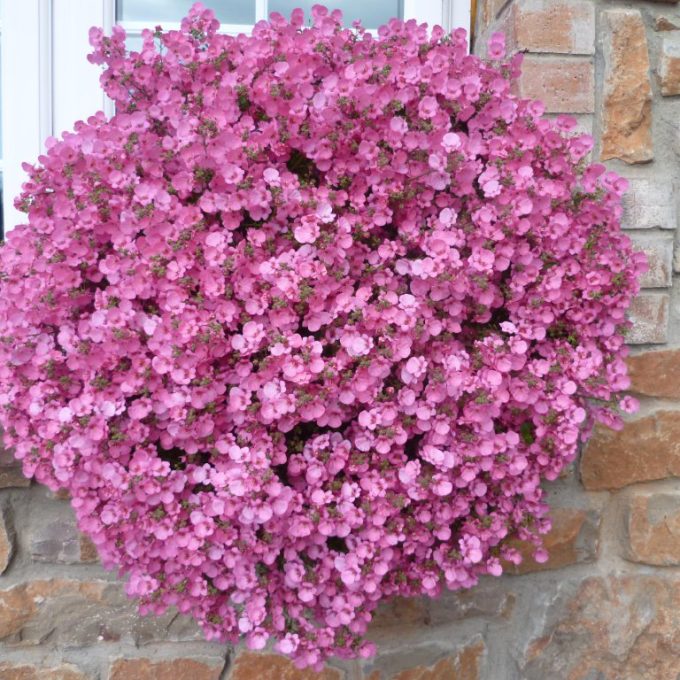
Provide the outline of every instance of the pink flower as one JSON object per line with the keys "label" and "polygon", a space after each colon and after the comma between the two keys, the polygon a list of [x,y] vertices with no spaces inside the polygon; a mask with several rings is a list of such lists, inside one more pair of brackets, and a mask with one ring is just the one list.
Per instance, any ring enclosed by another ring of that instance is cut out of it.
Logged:
{"label": "pink flower", "polygon": [[[60,139],[51,139],[28,175],[17,204],[25,212],[0,251],[0,427],[26,474],[54,489],[67,489],[81,528],[97,546],[104,564],[129,575],[128,594],[139,599],[143,613],[160,614],[170,607],[192,615],[210,640],[278,649],[303,667],[321,668],[328,657],[365,658],[375,647],[362,639],[381,600],[473,587],[481,575],[501,575],[501,560],[519,562],[518,537],[546,559],[540,540],[549,528],[542,480],[556,479],[598,421],[617,429],[635,406],[625,360],[626,314],[647,264],[619,227],[625,180],[602,166],[585,163],[593,140],[573,133],[573,120],[543,118],[544,106],[514,96],[519,58],[500,64],[468,54],[465,30],[445,32],[394,19],[373,37],[342,30],[340,13],[315,5],[311,27],[300,10],[259,23],[250,37],[221,34],[213,13],[196,3],[180,27],[157,38],[147,30],[138,56],[126,52],[124,30],[92,31],[93,61],[106,69],[102,82],[118,113],[109,120],[99,113]],[[504,38],[492,35],[490,59],[504,59]]]}
{"label": "pink flower", "polygon": [[301,224],[295,227],[294,231],[295,239],[300,243],[314,243],[318,238],[320,234],[320,228],[316,218],[312,216],[306,216],[301,219]]}

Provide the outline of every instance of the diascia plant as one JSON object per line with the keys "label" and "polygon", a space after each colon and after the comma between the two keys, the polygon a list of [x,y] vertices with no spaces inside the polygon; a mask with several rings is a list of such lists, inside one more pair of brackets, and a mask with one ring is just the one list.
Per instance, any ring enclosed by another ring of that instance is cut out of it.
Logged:
{"label": "diascia plant", "polygon": [[353,657],[373,652],[364,635],[378,602],[393,596],[437,595],[443,588],[466,588],[520,558],[516,541],[535,543],[536,559],[545,559],[540,536],[550,528],[540,482],[558,476],[597,420],[616,427],[619,410],[634,410],[624,360],[625,315],[646,264],[619,227],[624,180],[586,161],[592,140],[573,132],[574,120],[542,118],[543,106],[511,95],[521,59],[505,60],[502,36],[492,37],[489,62],[467,54],[465,33],[394,20],[373,36],[360,28],[342,29],[339,13],[316,6],[308,29],[301,10],[257,24],[251,36],[219,36],[213,14],[196,4],[178,31],[145,31],[142,52],[126,53],[123,30],[91,30],[92,62],[107,66],[101,80],[118,113],[109,121],[100,113],[48,144],[16,201],[28,219],[12,231],[0,255],[0,396],[5,437],[28,474],[49,487],[68,489],[81,528],[96,544],[104,564],[129,574],[127,590],[155,615],[172,605],[196,618],[208,638],[234,641],[243,635],[256,650],[271,641],[300,664],[319,667],[327,656]]}

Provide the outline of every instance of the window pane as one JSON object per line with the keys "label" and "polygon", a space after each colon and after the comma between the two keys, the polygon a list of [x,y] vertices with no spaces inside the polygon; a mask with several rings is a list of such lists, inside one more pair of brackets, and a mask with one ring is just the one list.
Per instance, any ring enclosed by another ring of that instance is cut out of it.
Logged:
{"label": "window pane", "polygon": [[[190,8],[194,4],[194,0],[117,0],[116,11],[118,21],[140,21],[149,22],[150,28],[160,22],[177,22],[186,16]],[[222,23],[235,24],[255,24],[255,0],[206,0],[203,5],[211,8]]]}
{"label": "window pane", "polygon": [[362,20],[362,25],[366,28],[374,29],[385,23],[391,18],[402,16],[401,4],[400,0],[336,0],[326,3],[319,3],[319,0],[269,0],[268,7],[269,12],[277,11],[288,18],[292,10],[296,8],[303,9],[306,17],[311,16],[311,9],[314,4],[324,4],[331,9],[340,9],[343,14],[343,23],[350,27],[352,22],[358,19]]}

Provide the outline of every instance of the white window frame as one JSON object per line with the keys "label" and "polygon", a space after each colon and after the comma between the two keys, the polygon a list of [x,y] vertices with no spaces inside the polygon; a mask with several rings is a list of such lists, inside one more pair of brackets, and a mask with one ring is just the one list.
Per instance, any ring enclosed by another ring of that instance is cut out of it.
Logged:
{"label": "white window frame", "polygon": [[[99,87],[100,71],[84,58],[89,53],[88,32],[91,26],[101,26],[109,33],[115,21],[115,0],[0,0],[0,14],[2,61],[2,121],[3,155],[2,159],[4,226],[6,232],[26,218],[13,208],[13,200],[19,193],[27,175],[21,168],[22,162],[35,162],[44,149],[44,142],[50,136],[72,129],[75,122],[101,110],[112,114],[111,105]],[[471,0],[403,0],[404,18],[442,26],[447,30],[460,26],[470,28]],[[121,22],[131,35],[139,35],[146,23]],[[266,18],[266,0],[255,0],[257,21]],[[251,25],[226,25],[221,28],[226,33],[248,32]],[[178,26],[165,22],[163,26],[169,29]],[[203,0],[208,7],[211,0]]]}

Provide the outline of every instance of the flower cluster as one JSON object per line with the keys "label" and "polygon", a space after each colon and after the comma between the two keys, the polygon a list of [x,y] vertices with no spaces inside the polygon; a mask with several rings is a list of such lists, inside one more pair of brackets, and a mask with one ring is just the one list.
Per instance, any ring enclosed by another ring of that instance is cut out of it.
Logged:
{"label": "flower cluster", "polygon": [[212,13],[196,4],[178,31],[145,31],[141,52],[126,53],[124,31],[91,31],[92,62],[107,65],[101,80],[118,113],[109,121],[100,113],[47,145],[16,203],[27,215],[0,251],[0,420],[26,474],[54,489],[67,488],[81,528],[96,544],[104,563],[129,574],[128,591],[152,614],[172,606],[195,617],[210,639],[238,640],[260,649],[269,641],[300,664],[319,667],[331,653],[345,658],[372,653],[364,634],[379,601],[394,596],[437,595],[442,588],[463,589],[519,560],[518,541],[533,542],[539,560],[549,521],[540,481],[557,477],[597,419],[616,427],[619,409],[631,409],[625,363],[626,312],[646,264],[618,227],[625,181],[586,160],[592,143],[568,118],[545,119],[542,105],[511,95],[521,58],[505,59],[502,38],[493,36],[489,62],[467,54],[466,33],[394,20],[373,35],[358,27],[343,29],[339,14],[315,6],[309,29],[300,10],[256,24],[252,36],[222,36]]}

